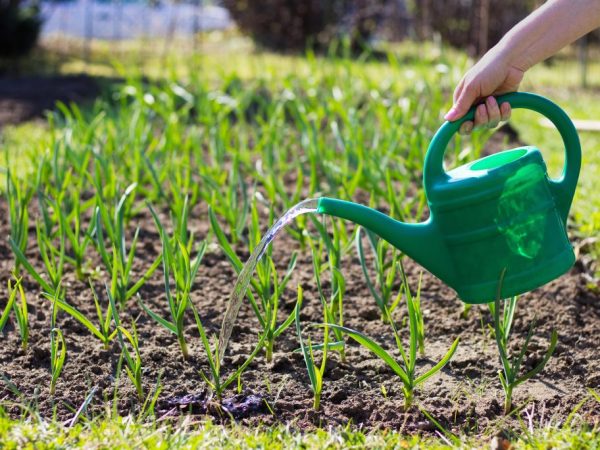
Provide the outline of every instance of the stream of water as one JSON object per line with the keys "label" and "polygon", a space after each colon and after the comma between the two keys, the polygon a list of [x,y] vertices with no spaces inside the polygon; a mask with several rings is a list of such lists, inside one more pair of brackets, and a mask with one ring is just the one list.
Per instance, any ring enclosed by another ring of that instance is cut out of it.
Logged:
{"label": "stream of water", "polygon": [[256,267],[259,261],[264,254],[268,246],[275,238],[279,231],[299,215],[317,212],[318,203],[318,199],[308,199],[299,203],[286,212],[266,233],[252,253],[239,275],[230,297],[220,331],[218,347],[219,349],[219,359],[221,362],[226,349],[242,303],[245,296]]}

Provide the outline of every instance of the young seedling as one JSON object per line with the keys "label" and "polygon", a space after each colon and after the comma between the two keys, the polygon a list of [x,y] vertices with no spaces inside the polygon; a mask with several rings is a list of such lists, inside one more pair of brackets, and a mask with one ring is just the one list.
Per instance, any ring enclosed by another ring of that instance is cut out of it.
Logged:
{"label": "young seedling", "polygon": [[[376,235],[368,230],[359,227],[356,236],[356,247],[359,260],[366,283],[369,290],[381,312],[382,319],[386,319],[384,311],[386,308],[392,314],[402,298],[402,289],[398,289],[398,294],[394,295],[394,286],[400,271],[398,268],[401,260],[401,255],[399,251],[382,239],[378,239]],[[371,277],[367,265],[366,257],[363,245],[363,230],[368,238],[369,245],[374,255],[374,264],[375,282]]]}
{"label": "young seedling", "polygon": [[[6,187],[6,195],[8,202],[8,208],[9,212],[8,217],[10,228],[9,238],[15,247],[19,249],[22,254],[26,251],[28,235],[29,218],[28,207],[34,194],[34,189],[25,186],[25,183],[20,183],[13,175],[7,162]],[[18,272],[19,263],[18,258],[15,265]]]}
{"label": "young seedling", "polygon": [[[15,318],[19,331],[21,339],[23,351],[26,351],[28,345],[29,333],[28,310],[26,297],[22,285],[22,278],[16,276],[16,273],[13,272],[13,276],[15,280],[14,286],[9,278],[7,283],[8,299],[5,309],[0,317],[0,332],[2,332],[10,315],[11,310],[14,312]],[[19,297],[19,301],[17,301],[17,294]]]}
{"label": "young seedling", "polygon": [[492,315],[493,321],[494,332],[502,368],[498,373],[499,378],[505,395],[504,410],[504,414],[509,414],[512,410],[512,396],[514,388],[530,379],[541,372],[551,357],[557,345],[558,337],[556,330],[551,331],[550,344],[542,360],[530,370],[520,376],[519,375],[523,361],[534,333],[535,325],[535,318],[531,323],[525,340],[518,354],[511,358],[509,355],[509,345],[510,335],[518,297],[516,296],[504,301],[502,315],[500,314],[501,304],[500,296],[501,288],[504,276],[504,271],[501,276],[498,288],[498,293],[494,302],[489,303],[489,307]]}
{"label": "young seedling", "polygon": [[419,344],[419,322],[421,321],[420,302],[411,295],[408,285],[405,279],[405,295],[408,312],[409,338],[409,347],[407,351],[401,339],[395,323],[388,309],[384,306],[386,321],[390,324],[392,331],[401,360],[397,360],[385,350],[376,342],[369,337],[357,331],[334,324],[327,325],[344,333],[369,350],[385,362],[400,378],[405,401],[404,406],[406,410],[412,405],[415,389],[426,380],[440,371],[450,360],[454,354],[459,343],[459,337],[455,340],[447,352],[438,363],[421,375],[416,375],[416,367],[417,351]]}
{"label": "young seedling", "polygon": [[85,231],[83,229],[82,210],[83,206],[78,191],[71,198],[73,204],[71,213],[68,215],[64,208],[58,206],[59,221],[61,229],[63,229],[70,246],[70,253],[67,257],[68,261],[75,266],[76,275],[79,280],[84,280],[86,275],[85,271],[86,257],[88,248],[93,242],[93,231],[95,227],[95,222],[93,217]]}
{"label": "young seedling", "polygon": [[37,244],[40,256],[44,264],[46,280],[40,271],[37,271],[29,261],[20,247],[10,236],[9,243],[18,263],[35,279],[43,290],[48,294],[53,295],[60,284],[63,275],[66,255],[65,248],[65,235],[62,229],[59,230],[59,243],[58,247],[54,244],[50,235],[46,233],[45,227],[38,221],[36,225]]}
{"label": "young seedling", "polygon": [[[95,243],[105,268],[111,278],[111,293],[114,299],[122,304],[136,294],[145,283],[154,273],[161,261],[161,254],[157,257],[151,265],[137,282],[132,283],[131,275],[139,233],[139,228],[136,229],[129,251],[126,250],[126,241],[124,225],[125,213],[129,195],[134,191],[136,185],[130,185],[125,191],[114,209],[114,215],[111,219],[108,209],[100,194],[96,194],[96,207],[94,220],[95,226]],[[112,255],[110,255],[105,243],[105,231],[111,245]]]}
{"label": "young seedling", "polygon": [[79,322],[101,341],[105,349],[108,349],[110,343],[115,337],[117,333],[117,329],[111,330],[112,314],[112,308],[109,303],[105,312],[103,314],[99,299],[90,279],[89,281],[90,287],[94,301],[99,327],[95,326],[90,319],[73,306],[68,304],[64,298],[66,295],[58,290],[53,294],[43,293],[47,298],[53,302],[53,308],[57,307],[61,309]]}
{"label": "young seedling", "polygon": [[[317,412],[320,408],[320,403],[323,386],[324,373],[327,363],[329,344],[329,330],[325,321],[324,330],[324,340],[322,345],[318,346],[313,346],[309,338],[308,343],[305,345],[302,335],[302,331],[299,318],[303,300],[303,292],[302,287],[298,284],[297,297],[297,301],[295,309],[295,320],[296,330],[301,349],[309,377],[313,394],[313,409]],[[321,364],[317,364],[314,351],[318,348],[322,350]],[[327,320],[327,312],[324,310],[325,319]]]}
{"label": "young seedling", "polygon": [[221,180],[215,179],[213,172],[212,177],[207,174],[203,175],[203,181],[212,188],[205,190],[205,199],[212,209],[225,219],[231,232],[230,234],[231,242],[235,244],[239,241],[246,226],[246,222],[250,208],[250,202],[247,193],[247,189],[242,177],[239,172],[239,168],[240,164],[236,155],[233,160],[231,168],[227,173],[223,172],[220,175]]}
{"label": "young seedling", "polygon": [[[274,343],[277,337],[293,323],[294,317],[294,311],[279,325],[277,320],[281,295],[288,283],[295,267],[297,256],[296,251],[292,254],[284,275],[280,280],[269,249],[256,266],[256,276],[251,279],[250,283],[258,297],[258,301],[250,288],[247,294],[252,308],[263,330],[262,333],[265,337],[266,361],[271,362],[273,357]],[[221,248],[238,274],[242,271],[243,264],[231,246],[218,222],[213,210],[209,207],[209,216],[212,229]],[[256,207],[256,203],[252,203],[251,224],[249,232],[251,251],[260,242],[258,213]]]}
{"label": "young seedling", "polygon": [[[9,296],[6,304],[4,310],[0,316],[0,333],[3,333],[5,325],[8,321],[11,312],[17,295],[18,289],[12,289],[12,290]],[[20,286],[21,279],[19,278],[16,283],[16,287]],[[11,284],[11,280],[8,280],[8,290],[10,291]]]}
{"label": "young seedling", "polygon": [[[186,311],[191,304],[190,296],[194,282],[207,246],[206,240],[199,245],[195,259],[191,260],[189,250],[181,239],[181,232],[170,239],[160,220],[152,207],[149,205],[150,210],[160,234],[162,245],[163,276],[166,296],[171,316],[171,321],[166,320],[154,312],[143,303],[141,299],[139,301],[142,307],[154,320],[176,336],[184,359],[189,359],[189,352],[184,333],[184,320]],[[171,276],[174,280],[174,285],[171,284]]]}
{"label": "young seedling", "polygon": [[52,306],[50,338],[50,354],[51,372],[50,395],[54,395],[57,381],[62,371],[66,358],[66,343],[62,331],[56,327],[56,319],[58,310],[56,301],[59,301],[58,291],[54,298],[54,301]]}
{"label": "young seedling", "polygon": [[414,306],[416,325],[416,330],[419,352],[421,356],[425,356],[425,331],[424,320],[421,308],[421,300],[422,272],[420,273],[416,293],[417,294],[413,296],[402,261],[401,259],[398,264],[402,282],[402,290],[404,291],[404,295]]}
{"label": "young seedling", "polygon": [[228,377],[223,379],[218,340],[215,335],[213,338],[214,345],[211,345],[196,308],[192,305],[192,309],[200,336],[202,347],[207,357],[210,371],[209,376],[200,369],[200,374],[213,395],[217,397],[218,401],[221,401],[224,390],[237,380],[239,390],[241,375],[256,356],[263,348],[265,344],[266,334],[262,334],[255,348],[245,361]]}
{"label": "young seedling", "polygon": [[[139,341],[135,321],[132,321],[132,333],[121,325],[115,301],[108,286],[105,287],[110,304],[112,313],[111,313],[116,325],[118,340],[122,351],[121,356],[121,361],[125,360],[125,367],[128,377],[134,386],[140,401],[144,402],[144,393],[142,381],[142,364],[141,355],[139,349]],[[128,349],[126,340],[130,344],[131,350]],[[119,362],[119,367],[122,365]]]}
{"label": "young seedling", "polygon": [[[341,252],[342,244],[340,238],[341,231],[336,225],[336,221],[332,221],[333,239],[329,234],[324,225],[318,221],[313,219],[315,225],[321,238],[317,247],[312,239],[309,239],[309,246],[311,247],[313,262],[313,270],[320,300],[324,311],[326,323],[333,323],[343,327],[343,319],[344,315],[343,304],[346,283],[341,268]],[[342,332],[337,328],[333,327],[332,330],[336,340],[328,344],[330,350],[336,350],[339,354],[342,361],[346,361],[345,352],[345,345]],[[323,288],[321,275],[329,268],[331,283],[331,293],[328,297]],[[314,349],[320,349],[325,344],[317,344],[310,347]],[[325,250],[327,257],[327,262],[323,262],[321,256]]]}

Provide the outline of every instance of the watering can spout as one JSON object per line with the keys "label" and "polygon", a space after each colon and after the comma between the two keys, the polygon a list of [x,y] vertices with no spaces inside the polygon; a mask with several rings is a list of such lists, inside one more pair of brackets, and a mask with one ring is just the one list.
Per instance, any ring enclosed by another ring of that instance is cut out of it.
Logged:
{"label": "watering can spout", "polygon": [[441,235],[431,219],[420,223],[407,223],[396,220],[374,209],[356,203],[325,197],[319,198],[317,212],[349,220],[371,231],[416,261],[443,281],[451,285],[452,277],[448,272],[448,267],[445,263],[448,252]]}

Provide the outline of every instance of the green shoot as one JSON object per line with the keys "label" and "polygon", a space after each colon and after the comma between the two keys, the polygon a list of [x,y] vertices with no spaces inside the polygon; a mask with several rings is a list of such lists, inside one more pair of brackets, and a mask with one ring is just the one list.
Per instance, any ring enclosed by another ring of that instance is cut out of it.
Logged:
{"label": "green shoot", "polygon": [[[191,304],[190,296],[194,282],[207,246],[206,240],[202,242],[198,249],[195,259],[191,260],[189,250],[181,239],[181,235],[176,235],[170,240],[153,207],[149,207],[160,234],[162,245],[163,276],[166,296],[171,316],[171,321],[166,320],[155,313],[140,300],[141,306],[155,321],[177,336],[178,342],[184,359],[189,359],[189,352],[184,334],[184,319],[186,311]],[[171,275],[176,283],[171,285]]]}
{"label": "green shoot", "polygon": [[[9,165],[6,176],[6,194],[8,202],[8,218],[10,226],[9,238],[22,253],[26,251],[28,235],[29,218],[28,207],[34,194],[34,189],[25,186],[25,183],[19,183],[17,179],[12,174]],[[17,258],[16,265],[16,270],[18,270],[19,262]]]}
{"label": "green shoot", "polygon": [[[310,381],[313,394],[313,409],[317,412],[320,408],[320,403],[323,385],[324,373],[327,361],[329,344],[328,340],[329,336],[329,330],[326,323],[324,327],[324,343],[319,347],[322,351],[321,365],[317,365],[314,352],[318,347],[311,345],[310,337],[306,345],[303,339],[299,316],[303,300],[303,291],[300,285],[298,285],[297,297],[297,301],[295,309],[295,320],[296,330],[301,350],[303,355]],[[327,317],[326,311],[324,316]]]}
{"label": "green shoot", "polygon": [[[391,315],[399,303],[402,295],[402,290],[399,290],[398,294],[394,295],[394,286],[399,271],[398,267],[400,263],[401,255],[399,251],[382,239],[378,239],[375,234],[368,230],[359,227],[356,236],[356,247],[359,260],[367,286],[376,303],[381,311],[382,319],[386,319],[384,311],[387,308]],[[375,281],[372,280],[367,267],[366,257],[363,246],[362,238],[363,230],[366,231],[367,238],[374,255],[374,265]]]}
{"label": "green shoot", "polygon": [[15,289],[11,289],[11,280],[7,281],[8,287],[7,292],[10,292],[6,305],[3,312],[0,316],[0,333],[3,333],[4,328],[10,316],[10,314],[13,308],[18,291],[18,286],[20,286],[21,278],[18,278],[15,285]]}
{"label": "green shoot", "polygon": [[413,296],[410,287],[402,261],[401,259],[398,264],[401,275],[404,294],[410,304],[414,305],[415,319],[416,324],[415,325],[420,356],[425,356],[425,332],[424,321],[421,306],[421,298],[422,272],[420,273],[417,288],[416,295]]}
{"label": "green shoot", "polygon": [[86,256],[89,245],[93,243],[93,238],[92,233],[95,226],[94,219],[89,223],[87,231],[82,231],[82,205],[78,193],[72,196],[73,208],[72,213],[68,214],[60,206],[57,208],[59,216],[60,226],[64,233],[70,245],[70,255],[68,256],[69,262],[72,262],[75,267],[76,275],[79,280],[83,280],[85,277],[84,268],[86,260]]}
{"label": "green shoot", "polygon": [[426,380],[437,373],[450,361],[456,350],[459,343],[459,337],[455,340],[447,352],[437,364],[420,375],[416,374],[417,351],[419,344],[419,323],[422,323],[422,315],[420,309],[420,300],[411,295],[405,275],[403,275],[405,290],[405,295],[408,312],[409,332],[409,347],[407,351],[400,337],[398,330],[390,313],[384,305],[384,312],[388,323],[390,324],[401,359],[397,360],[371,338],[357,331],[334,324],[327,325],[342,332],[343,332],[376,355],[389,366],[400,379],[405,400],[404,405],[406,410],[412,405],[415,389]]}
{"label": "green shoot", "polygon": [[[256,267],[256,278],[260,287],[257,292],[260,299],[259,320],[263,326],[263,332],[266,336],[265,345],[267,362],[271,362],[273,357],[274,342],[277,337],[290,326],[294,319],[294,311],[278,326],[277,319],[279,308],[279,303],[281,295],[284,291],[290,279],[296,264],[297,257],[297,253],[293,252],[281,282],[271,255],[273,250],[271,246]],[[249,238],[251,251],[258,245],[261,239],[258,212],[256,205],[256,201],[252,202],[250,234]],[[273,212],[271,209],[271,217]]]}
{"label": "green shoot", "polygon": [[62,371],[66,357],[66,343],[62,331],[56,327],[57,303],[59,297],[57,294],[53,303],[51,317],[50,344],[50,354],[51,372],[50,395],[54,395],[57,381]]}
{"label": "green shoot", "polygon": [[52,295],[45,293],[43,294],[53,302],[53,307],[57,307],[61,309],[79,322],[101,341],[105,349],[108,349],[110,343],[115,337],[117,333],[116,329],[111,331],[112,311],[110,304],[107,307],[107,309],[103,314],[99,299],[90,279],[89,282],[93,297],[99,326],[95,326],[90,319],[73,306],[68,304],[64,298],[64,294],[59,295],[59,291]]}
{"label": "green shoot", "polygon": [[[0,317],[0,332],[2,332],[10,314],[11,309],[14,313],[16,322],[19,330],[23,351],[26,351],[28,345],[29,333],[28,307],[26,297],[22,285],[22,278],[17,278],[16,273],[12,272],[15,279],[15,284],[13,285],[11,280],[9,279],[7,283],[8,291],[8,300],[5,309]],[[17,293],[18,295],[20,301],[17,301]]]}
{"label": "green shoot", "polygon": [[[367,267],[365,254],[362,242],[362,234],[363,228],[359,227],[356,237],[356,246],[360,264],[368,287],[382,313],[382,321],[387,322],[386,318],[393,314],[401,299],[403,292],[406,297],[411,297],[411,302],[415,304],[419,353],[423,357],[425,353],[424,330],[424,323],[420,305],[420,297],[422,274],[419,279],[416,296],[412,295],[403,265],[401,253],[384,240],[378,238],[372,231],[366,230],[366,234],[371,248],[375,256],[374,267],[376,278],[375,284],[371,278]],[[398,274],[402,283],[397,295],[393,296],[394,286]],[[391,256],[387,257],[391,246]]]}
{"label": "green shoot", "polygon": [[240,385],[241,375],[265,345],[266,333],[262,335],[253,351],[241,365],[228,377],[223,380],[221,364],[217,337],[213,336],[214,345],[211,345],[196,308],[192,305],[192,309],[200,336],[202,347],[207,357],[210,370],[209,376],[200,370],[200,374],[213,395],[216,395],[217,399],[221,401],[224,390],[230,385],[237,380],[238,386]]}
{"label": "green shoot", "polygon": [[[138,291],[153,274],[161,262],[161,255],[158,256],[138,281],[133,284],[131,278],[132,270],[139,233],[139,228],[136,229],[129,251],[126,250],[126,241],[124,225],[126,207],[129,203],[128,198],[137,185],[133,184],[127,188],[114,209],[114,216],[111,218],[107,207],[100,194],[96,194],[96,207],[94,219],[95,227],[95,243],[105,268],[111,278],[111,295],[121,304],[135,295]],[[105,231],[112,248],[112,255],[110,255],[105,243]]]}
{"label": "green shoot", "polygon": [[504,302],[502,316],[500,313],[500,293],[505,271],[502,272],[498,288],[498,293],[495,301],[488,304],[493,320],[494,333],[502,366],[502,370],[498,372],[499,378],[505,395],[504,410],[504,414],[509,414],[512,410],[512,396],[514,388],[530,379],[541,372],[550,359],[556,347],[558,340],[558,335],[555,329],[551,332],[550,344],[542,360],[530,370],[520,376],[519,375],[523,361],[534,333],[535,325],[535,319],[531,324],[524,342],[519,352],[511,358],[508,350],[512,325],[517,303],[518,296],[512,297]]}
{"label": "green shoot", "polygon": [[[333,226],[333,240],[329,235],[324,225],[314,219],[313,221],[318,230],[321,237],[318,248],[311,238],[309,242],[312,251],[313,265],[313,270],[320,300],[324,311],[326,323],[333,323],[343,327],[343,300],[345,292],[345,279],[341,270],[341,243],[339,238],[340,230],[335,226],[336,222],[332,220]],[[343,334],[340,329],[333,327],[332,331],[337,341],[328,344],[329,348],[338,351],[342,361],[346,361]],[[322,286],[322,273],[329,268],[331,280],[331,293],[328,298]],[[321,255],[323,251],[324,244],[328,259],[326,263],[322,262]],[[314,349],[321,348],[323,344],[312,345]]]}
{"label": "green shoot", "polygon": [[217,183],[215,179],[204,175],[203,180],[212,186],[206,192],[205,199],[211,206],[215,210],[225,219],[231,231],[231,239],[233,243],[237,243],[241,237],[242,233],[245,228],[250,204],[247,193],[247,189],[242,177],[239,172],[239,165],[238,157],[234,155],[234,159],[226,179],[222,178],[221,182]]}
{"label": "green shoot", "polygon": [[9,236],[9,244],[16,258],[18,264],[22,265],[25,269],[38,283],[43,290],[48,294],[53,295],[60,284],[63,274],[66,255],[65,248],[65,235],[62,229],[60,230],[59,245],[57,248],[46,231],[39,221],[36,225],[37,245],[40,256],[44,264],[46,280],[38,270],[36,270],[28,260],[23,251],[13,239]]}
{"label": "green shoot", "polygon": [[[118,340],[122,351],[120,359],[125,361],[125,367],[127,375],[135,388],[140,401],[144,402],[144,393],[142,381],[142,362],[139,347],[139,341],[135,321],[132,321],[132,333],[121,325],[114,297],[112,295],[107,285],[106,290],[109,300],[112,312],[111,313],[116,325]],[[131,351],[127,346],[127,342],[131,347]]]}

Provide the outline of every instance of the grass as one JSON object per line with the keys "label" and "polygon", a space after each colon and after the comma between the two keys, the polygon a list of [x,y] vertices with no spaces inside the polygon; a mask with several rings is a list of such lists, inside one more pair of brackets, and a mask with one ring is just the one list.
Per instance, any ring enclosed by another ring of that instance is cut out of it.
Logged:
{"label": "grass", "polygon": [[[169,448],[175,450],[202,448],[227,449],[246,448],[293,449],[339,449],[350,448],[387,449],[400,448],[413,449],[424,448],[436,450],[479,447],[491,443],[492,435],[484,442],[466,438],[457,446],[444,439],[415,436],[406,436],[396,431],[380,432],[368,432],[343,428],[337,428],[306,433],[291,430],[283,425],[258,427],[250,431],[246,427],[237,425],[223,426],[209,422],[197,423],[187,420],[177,424],[142,424],[129,417],[122,418],[118,417],[89,421],[83,420],[71,427],[66,427],[56,422],[47,423],[36,420],[26,421],[12,420],[2,414],[0,418],[0,446],[8,450],[33,447],[43,450],[60,447],[65,449],[96,448],[146,449],[151,450]],[[537,428],[531,432],[526,429],[521,438],[512,440],[512,448],[516,450],[536,450],[546,448],[567,449],[585,449],[596,448],[600,443],[600,434],[598,430],[573,427],[558,428],[545,426]]]}
{"label": "grass", "polygon": [[[208,43],[200,56],[174,51],[172,56],[150,53],[141,66],[116,60],[105,43],[94,44],[88,64],[74,58],[61,67],[66,72],[76,69],[125,77],[121,84],[107,86],[107,95],[86,108],[61,105],[44,126],[24,125],[3,130],[5,193],[9,203],[10,245],[15,256],[15,280],[27,273],[52,300],[53,310],[49,336],[52,386],[56,385],[69,343],[60,330],[61,311],[74,317],[106,346],[115,338],[122,354],[120,362],[149,419],[158,393],[145,389],[140,337],[128,311],[143,285],[161,269],[170,319],[157,315],[142,301],[144,313],[176,335],[184,359],[188,351],[183,323],[194,319],[209,370],[198,375],[217,399],[237,381],[240,386],[244,370],[262,349],[271,360],[278,336],[295,321],[316,409],[320,407],[326,361],[335,351],[344,360],[344,333],[363,343],[390,364],[403,382],[408,406],[415,386],[441,368],[453,354],[457,341],[440,363],[419,377],[414,374],[417,348],[423,346],[424,332],[418,294],[412,296],[397,257],[382,244],[369,240],[375,256],[376,279],[368,285],[396,339],[404,367],[375,342],[344,326],[344,298],[347,282],[341,269],[341,258],[353,252],[360,235],[335,219],[330,227],[301,217],[286,230],[302,249],[312,251],[317,286],[326,326],[322,344],[303,341],[300,320],[301,288],[296,308],[287,318],[278,318],[280,298],[294,270],[295,255],[281,274],[268,251],[247,293],[261,330],[255,349],[239,367],[222,367],[221,348],[205,331],[201,315],[188,298],[205,251],[221,251],[239,273],[242,262],[235,249],[255,247],[263,227],[306,196],[328,195],[345,199],[368,198],[374,207],[387,207],[392,216],[409,221],[421,220],[426,203],[421,184],[423,158],[428,142],[449,105],[451,91],[466,65],[465,55],[433,44],[399,46],[386,62],[361,59],[282,56],[258,52],[249,57],[246,41],[225,53]],[[206,446],[304,446],[446,447],[447,436],[432,440],[389,432],[367,434],[347,429],[298,434],[281,427],[266,428],[255,434],[234,425],[225,429],[209,424],[172,426],[158,421],[117,418],[82,420],[72,428],[34,418],[30,421],[10,419],[0,412],[0,448],[23,447],[30,438],[72,446],[109,441],[108,447],[192,447],[200,441]],[[579,191],[573,210],[573,234],[592,238],[600,227],[597,171],[600,137],[583,133],[584,163]],[[558,84],[551,70],[541,67],[530,73],[523,86],[551,96],[574,117],[600,113],[594,94]],[[564,427],[518,430],[518,448],[552,445],[575,446],[598,438],[596,430]],[[147,267],[135,268],[139,232],[134,220],[151,205],[172,219],[168,230],[152,209],[163,249]],[[561,166],[560,142],[534,118],[518,112],[513,122],[526,141],[540,146],[552,172]],[[70,293],[61,289],[66,272],[90,283],[98,319],[98,326],[66,301]],[[478,156],[488,132],[456,138],[447,164],[457,165]],[[406,352],[390,314],[400,297],[392,294],[398,274],[409,312],[410,344]],[[200,203],[207,208],[211,230],[208,241],[197,247],[190,226],[192,209]],[[11,319],[26,302],[20,281],[8,287],[10,303],[0,317],[1,326]],[[109,305],[103,311],[93,283],[104,284]],[[358,246],[364,274],[371,281],[362,246]],[[37,251],[44,264],[35,266],[30,256]],[[33,219],[37,239],[27,238]],[[585,250],[594,254],[598,246],[592,242]],[[91,252],[101,265],[92,268]]]}

